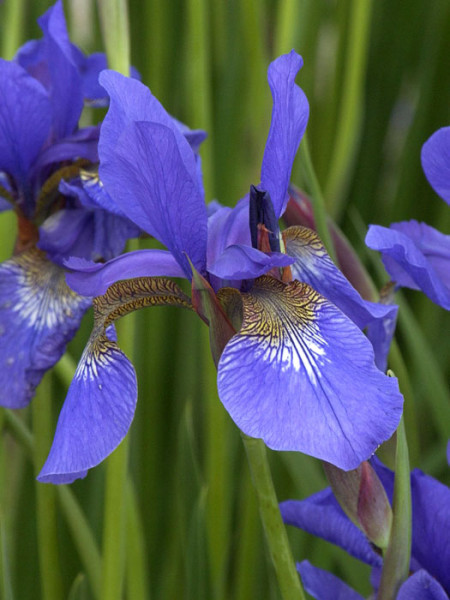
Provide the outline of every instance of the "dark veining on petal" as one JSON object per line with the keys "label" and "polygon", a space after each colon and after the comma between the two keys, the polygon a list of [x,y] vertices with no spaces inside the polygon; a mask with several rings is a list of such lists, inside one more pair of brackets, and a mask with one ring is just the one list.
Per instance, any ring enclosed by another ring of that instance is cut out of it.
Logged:
{"label": "dark veining on petal", "polygon": [[114,320],[141,308],[160,305],[172,305],[192,309],[190,298],[186,295],[176,283],[164,277],[140,277],[117,282],[110,286],[105,294],[94,299],[94,312],[96,327],[100,327],[104,331]]}

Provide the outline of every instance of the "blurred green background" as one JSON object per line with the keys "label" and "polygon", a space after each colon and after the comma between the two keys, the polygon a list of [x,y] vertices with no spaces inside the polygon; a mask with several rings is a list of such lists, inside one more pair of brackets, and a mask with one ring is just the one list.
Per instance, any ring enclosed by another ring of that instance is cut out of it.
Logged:
{"label": "blurred green background", "polygon": [[[44,379],[32,408],[18,412],[13,426],[2,411],[3,434],[0,449],[0,597],[7,599],[152,599],[217,600],[278,599],[279,594],[265,545],[243,447],[238,432],[217,398],[214,367],[209,352],[207,329],[195,315],[159,306],[124,318],[119,338],[136,365],[139,385],[138,409],[120,460],[124,476],[113,486],[107,474],[109,459],[67,490],[35,483],[35,470],[41,467],[71,375],[89,334],[92,316],[88,313],[64,360]],[[450,124],[450,5],[446,0],[401,2],[357,0],[170,0],[130,0],[129,7],[132,64],[142,73],[142,79],[170,112],[192,128],[204,128],[210,134],[201,151],[207,197],[232,205],[257,183],[271,114],[271,99],[266,77],[269,61],[294,47],[304,58],[304,66],[297,79],[310,101],[310,119],[307,131],[314,165],[330,214],[344,230],[380,288],[387,279],[378,256],[365,248],[363,241],[369,222],[387,225],[394,220],[419,219],[449,234],[450,209],[429,187],[420,166],[420,147],[437,128]],[[397,337],[407,371],[398,374],[406,400],[406,423],[412,463],[448,484],[445,449],[450,430],[448,382],[450,362],[450,315],[419,293],[406,291],[398,297],[401,307]],[[269,452],[278,499],[303,498],[326,484],[319,461],[299,454]],[[366,596],[369,592],[368,570],[342,552],[297,530],[289,530],[294,556],[335,572]],[[0,50],[8,60],[25,40],[41,36],[36,20],[52,3],[42,0],[5,0],[0,7]],[[91,0],[63,1],[72,41],[88,53],[103,50],[96,4]],[[10,256],[15,234],[14,215],[0,215],[0,259]],[[305,189],[301,163],[297,157],[291,181]],[[50,545],[50,566],[41,566],[47,538]],[[49,432],[43,434],[39,419],[48,412]],[[50,584],[44,574],[53,568],[59,581]],[[42,440],[31,449],[30,429]],[[98,113],[88,112],[85,120],[99,119]]]}

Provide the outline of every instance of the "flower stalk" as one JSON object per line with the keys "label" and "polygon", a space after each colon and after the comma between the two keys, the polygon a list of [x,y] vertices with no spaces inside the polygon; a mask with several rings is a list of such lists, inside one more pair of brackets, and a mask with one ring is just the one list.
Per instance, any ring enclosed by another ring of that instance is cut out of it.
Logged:
{"label": "flower stalk", "polygon": [[[37,531],[41,576],[42,594],[43,600],[57,600],[64,597],[59,556],[57,529],[56,488],[51,485],[43,485],[37,481],[36,485],[37,507]],[[34,437],[34,451],[33,455],[36,475],[38,474],[47,455],[51,444],[53,430],[51,400],[51,375],[46,375],[40,385],[35,400],[32,405],[32,410]]]}
{"label": "flower stalk", "polygon": [[266,449],[262,440],[249,437],[241,433],[246,452],[254,486],[257,495],[259,510],[276,575],[283,600],[305,600],[305,596],[300,579],[295,567],[285,527],[282,520],[267,458]]}
{"label": "flower stalk", "polygon": [[[110,457],[107,464],[103,540],[103,564],[102,597],[119,600],[122,596],[125,554],[126,506],[126,500],[124,483],[127,479],[128,437],[120,445]],[[130,39],[127,0],[98,0],[98,4],[103,40],[108,60],[109,67],[125,75],[129,75],[130,69]],[[133,324],[129,322],[130,328],[127,333],[127,342],[131,342],[134,337]],[[131,343],[127,343],[127,350],[131,351]],[[136,318],[132,317],[133,323]]]}
{"label": "flower stalk", "polygon": [[327,222],[327,216],[323,194],[313,166],[309,147],[307,135],[305,134],[299,148],[304,179],[310,191],[316,230],[334,263],[337,264],[336,253]]}
{"label": "flower stalk", "polygon": [[404,422],[402,418],[396,434],[396,450],[393,508],[393,518],[390,541],[384,556],[383,567],[377,600],[394,600],[401,585],[407,578],[409,573],[411,550],[411,544],[412,514],[409,457]]}

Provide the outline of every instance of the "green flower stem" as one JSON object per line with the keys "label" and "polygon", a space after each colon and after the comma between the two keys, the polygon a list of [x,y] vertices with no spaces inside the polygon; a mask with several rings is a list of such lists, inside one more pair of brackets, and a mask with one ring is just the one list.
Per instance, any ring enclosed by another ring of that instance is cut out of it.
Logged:
{"label": "green flower stem", "polygon": [[284,53],[288,53],[295,45],[296,36],[298,35],[298,30],[300,15],[300,10],[303,9],[302,16],[304,15],[305,10],[297,0],[281,0],[279,4],[279,8],[277,12],[278,16],[275,32],[275,56],[279,56]]}
{"label": "green flower stem", "polygon": [[[120,600],[122,596],[125,550],[126,508],[125,491],[126,487],[124,483],[127,479],[128,445],[128,435],[106,461],[105,503],[103,529],[103,562],[102,597],[111,600]],[[130,41],[127,0],[98,0],[98,6],[103,39],[109,67],[125,75],[129,75],[130,67]],[[132,315],[127,322],[128,330],[125,334],[123,322],[119,324],[118,329],[123,331],[125,340],[121,344],[128,356],[132,359],[130,352],[134,333],[133,326],[135,320]]]}
{"label": "green flower stem", "polygon": [[403,416],[405,424],[405,428],[408,433],[408,450],[410,463],[413,465],[417,464],[419,457],[419,440],[417,418],[414,402],[414,395],[408,371],[402,354],[395,337],[392,341],[389,357],[389,362],[399,382],[399,386],[402,392],[404,399],[404,409]]}
{"label": "green flower stem", "polygon": [[275,570],[281,595],[283,600],[306,600],[299,576],[296,570],[285,527],[282,520],[273,484],[264,443],[259,439],[251,438],[242,433],[242,437],[246,451],[253,482],[258,500],[259,509],[270,553]]}
{"label": "green flower stem", "polygon": [[1,57],[7,60],[11,60],[14,56],[18,48],[21,43],[24,29],[25,4],[25,0],[16,0],[12,2],[6,2],[4,8],[4,15],[2,20],[5,26],[2,30],[2,35],[3,41],[1,49]]}
{"label": "green flower stem", "polygon": [[113,69],[125,75],[129,76],[130,64],[130,45],[129,26],[127,0],[97,0],[98,8],[102,33],[103,42],[106,50],[109,68]]}
{"label": "green flower stem", "polygon": [[144,531],[138,504],[133,484],[130,478],[128,478],[126,489],[127,529],[127,558],[126,562],[127,576],[127,597],[131,600],[150,600],[147,580],[145,560],[146,553],[145,548]]}
{"label": "green flower stem", "polygon": [[333,261],[337,264],[335,250],[327,223],[327,217],[324,199],[312,162],[309,147],[307,135],[305,133],[300,145],[300,153],[303,176],[310,193],[311,197],[315,222],[317,232]]}
{"label": "green flower stem", "polygon": [[344,64],[342,69],[343,77],[340,106],[337,122],[334,147],[331,153],[331,161],[325,194],[329,200],[332,213],[334,217],[338,216],[343,204],[344,195],[355,153],[360,127],[362,112],[362,101],[364,89],[364,78],[369,42],[369,29],[372,6],[371,0],[353,0],[351,9],[348,36],[348,41]]}
{"label": "green flower stem", "polygon": [[[94,537],[84,514],[75,496],[69,487],[60,485],[54,487],[58,496],[58,500],[85,569],[96,599],[101,600],[101,557]],[[34,441],[33,436],[23,421],[13,411],[4,410],[5,425],[26,452],[31,460],[34,454]]]}
{"label": "green flower stem", "polygon": [[[44,600],[59,600],[64,597],[59,557],[57,522],[56,491],[55,486],[36,482],[37,512],[37,538],[40,568],[40,575],[42,590],[42,596]],[[46,374],[40,384],[35,398],[32,403],[32,410],[34,437],[34,450],[33,455],[36,476],[39,473],[50,449],[53,431],[51,395],[51,374]]]}
{"label": "green flower stem", "polygon": [[[122,590],[124,578],[126,534],[126,500],[124,483],[127,479],[127,472],[129,435],[125,438],[112,454],[107,458],[106,464],[105,504],[104,511],[103,534],[103,563],[102,598],[108,598],[108,600],[120,600],[122,596]],[[130,331],[129,338],[133,337]],[[130,320],[134,320],[132,315]],[[121,343],[122,347],[126,344]]]}
{"label": "green flower stem", "polygon": [[400,586],[408,577],[409,571],[411,548],[411,520],[412,516],[411,499],[409,458],[403,417],[396,433],[396,449],[395,472],[393,507],[393,520],[389,545],[384,555],[383,566],[377,600],[395,600]]}
{"label": "green flower stem", "polygon": [[0,505],[0,598],[7,600],[13,600],[13,596],[10,573],[10,568],[8,558],[6,534],[5,517],[4,517],[2,508]]}
{"label": "green flower stem", "polygon": [[83,512],[70,488],[66,486],[58,486],[57,490],[59,503],[71,533],[74,542],[77,549],[93,591],[94,597],[98,600],[102,600],[101,589],[101,578],[102,568],[101,557],[94,536]]}
{"label": "green flower stem", "polygon": [[[212,123],[211,68],[210,64],[211,58],[209,43],[209,3],[205,0],[187,0],[187,45],[186,64],[187,82],[189,93],[185,95],[188,106],[189,125],[195,128],[200,127],[206,130],[209,136],[213,139]],[[207,145],[211,143],[206,140],[205,144],[207,150],[202,152],[202,167],[205,196],[208,200],[214,197],[214,192],[212,149]]]}
{"label": "green flower stem", "polygon": [[202,336],[201,340],[204,357],[203,382],[205,386],[205,393],[207,412],[207,446],[208,450],[206,456],[208,490],[207,505],[207,525],[209,549],[215,592],[217,599],[223,597],[226,583],[226,561],[230,542],[231,498],[231,492],[233,485],[232,461],[230,457],[231,442],[229,433],[231,427],[225,410],[217,395],[217,376],[212,364],[208,333],[207,328],[201,328]]}
{"label": "green flower stem", "polygon": [[71,383],[75,373],[76,367],[77,366],[75,360],[66,352],[61,358],[55,366],[55,372],[56,376],[60,379],[62,384],[67,388],[69,387]]}

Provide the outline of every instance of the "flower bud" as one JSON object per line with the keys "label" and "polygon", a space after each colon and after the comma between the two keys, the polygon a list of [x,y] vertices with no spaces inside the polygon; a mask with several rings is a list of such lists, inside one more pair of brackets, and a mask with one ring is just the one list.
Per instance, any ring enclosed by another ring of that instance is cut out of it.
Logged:
{"label": "flower bud", "polygon": [[389,539],[392,520],[392,510],[384,488],[376,473],[368,461],[364,461],[358,468],[350,471],[343,471],[328,463],[323,463],[326,475],[333,490],[335,496],[343,510],[350,519],[367,537],[373,544],[382,549],[387,547]]}

